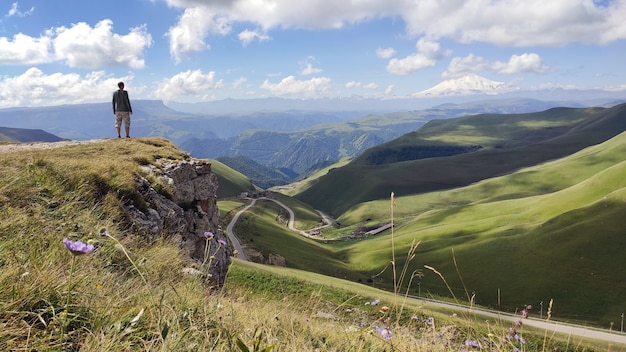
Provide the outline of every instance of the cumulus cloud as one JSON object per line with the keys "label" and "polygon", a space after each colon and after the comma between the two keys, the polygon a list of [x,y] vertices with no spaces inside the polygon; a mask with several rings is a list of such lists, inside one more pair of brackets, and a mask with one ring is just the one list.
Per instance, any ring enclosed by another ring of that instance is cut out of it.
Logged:
{"label": "cumulus cloud", "polygon": [[489,68],[490,64],[481,57],[471,54],[465,57],[456,57],[452,59],[446,71],[441,75],[445,79],[456,78],[464,76],[470,73],[481,71],[485,70]]}
{"label": "cumulus cloud", "polygon": [[28,65],[62,61],[71,67],[88,68],[97,68],[105,66],[120,66],[134,68],[143,68],[145,63],[142,57],[144,50],[152,45],[152,39],[145,26],[133,28],[125,35],[120,35],[112,32],[112,20],[103,20],[96,24],[93,28],[83,22],[75,24],[70,27],[60,27],[47,30],[42,36],[35,38],[20,33],[15,35],[11,41],[5,37],[0,37],[0,64],[9,65]]}
{"label": "cumulus cloud", "polygon": [[352,88],[359,87],[361,86],[361,82],[351,81],[345,84],[346,89],[347,88]]}
{"label": "cumulus cloud", "polygon": [[[482,42],[503,46],[562,46],[572,42],[595,43],[603,40],[606,32],[622,33],[618,37],[624,38],[624,16],[625,4],[623,0],[613,1],[604,6],[587,0],[556,0],[552,1],[530,0],[522,2],[513,0],[500,0],[496,1],[470,0],[461,2],[450,0],[437,2],[434,6],[431,2],[415,2],[403,17],[407,24],[407,32],[414,35],[425,34],[432,38],[441,38],[446,37],[463,43]],[[615,16],[616,12],[622,15]],[[621,22],[617,18],[621,18]]]}
{"label": "cumulus cloud", "polygon": [[499,62],[494,63],[493,68],[495,71],[503,74],[524,73],[543,73],[547,71],[548,67],[542,63],[542,61],[539,55],[535,53],[525,53],[521,55],[512,55],[507,63]]}
{"label": "cumulus cloud", "polygon": [[273,95],[278,96],[292,95],[297,96],[312,97],[324,94],[329,90],[331,81],[330,78],[323,77],[317,78],[312,78],[308,80],[298,80],[293,76],[288,76],[280,81],[279,83],[271,83],[266,79],[260,88],[270,91]]}
{"label": "cumulus cloud", "polygon": [[56,37],[54,41],[55,53],[58,59],[65,61],[71,67],[94,68],[110,65],[115,66],[121,66],[139,69],[145,66],[144,58],[140,58],[143,53],[144,49],[152,45],[152,39],[145,26],[131,28],[130,33],[124,36],[112,33],[112,20],[102,20],[92,28],[87,24],[83,22],[74,25],[70,28],[61,27],[56,29]]}
{"label": "cumulus cloud", "polygon": [[496,61],[494,62],[487,62],[484,58],[471,54],[465,57],[456,57],[452,59],[447,69],[442,75],[443,79],[448,79],[461,77],[471,73],[482,71],[491,71],[502,74],[533,73],[543,73],[548,71],[549,67],[543,63],[541,57],[535,53],[525,53],[521,55],[512,55],[507,62]]}
{"label": "cumulus cloud", "polygon": [[36,38],[19,33],[10,40],[5,37],[0,37],[0,65],[30,65],[53,62],[55,59],[53,52],[53,39],[49,36],[42,36]]}
{"label": "cumulus cloud", "polygon": [[376,51],[377,58],[378,57],[383,59],[387,59],[390,58],[396,53],[395,49],[391,48],[378,48]]}
{"label": "cumulus cloud", "polygon": [[222,80],[215,81],[215,71],[205,74],[200,70],[189,70],[177,74],[170,78],[166,78],[159,83],[157,88],[154,93],[154,96],[165,101],[171,100],[175,98],[183,96],[187,97],[192,96],[205,96],[207,92],[213,90],[221,88],[224,85]]}
{"label": "cumulus cloud", "polygon": [[176,25],[170,28],[166,35],[170,40],[170,54],[175,61],[179,62],[193,52],[199,52],[209,49],[210,45],[205,42],[205,37],[210,33],[215,34],[226,35],[230,33],[231,29],[230,21],[226,17],[217,15],[209,7],[193,7],[186,9]]}
{"label": "cumulus cloud", "polygon": [[261,33],[257,30],[253,31],[246,29],[238,34],[238,37],[240,41],[241,41],[243,46],[246,46],[255,40],[257,40],[260,42],[266,41],[271,39],[271,37],[266,34]]}
{"label": "cumulus cloud", "polygon": [[[378,18],[402,18],[405,22],[407,35],[425,37],[432,41],[447,38],[464,43],[481,42],[504,46],[563,46],[574,42],[591,43],[606,43],[626,38],[626,1],[620,0],[599,3],[586,0],[528,0],[523,2],[514,0],[468,0],[464,1],[452,0],[429,1],[385,0],[357,1],[316,0],[293,1],[289,0],[217,0],[213,1],[195,0],[164,0],[171,6],[181,8],[203,8],[207,16],[194,16],[195,26],[208,27],[219,18],[230,22],[242,22],[257,24],[265,31],[275,28],[341,28],[346,25]],[[400,66],[421,66],[430,64],[428,59],[416,54],[394,64]],[[195,31],[187,34],[198,37],[194,40],[202,44],[207,31]],[[178,25],[189,26],[187,19],[183,16]],[[193,50],[193,46],[180,46],[180,50]],[[385,51],[381,51],[381,55],[390,55]]]}
{"label": "cumulus cloud", "polygon": [[378,88],[378,85],[376,83],[372,82],[371,83],[364,85],[363,88],[370,89],[372,89],[373,90]]}
{"label": "cumulus cloud", "polygon": [[416,44],[417,52],[410,55],[404,58],[400,59],[395,58],[390,60],[387,66],[387,71],[394,74],[401,75],[405,75],[421,69],[434,66],[439,59],[448,54],[446,50],[442,50],[439,43],[427,40],[424,38],[420,38]]}
{"label": "cumulus cloud", "polygon": [[40,69],[33,67],[18,76],[0,79],[0,106],[4,107],[25,105],[32,106],[67,104],[74,104],[97,101],[109,101],[111,94],[116,88],[118,81],[132,82],[133,76],[119,77],[106,76],[103,71],[94,71],[83,76],[75,73],[66,74],[60,73],[46,74]]}

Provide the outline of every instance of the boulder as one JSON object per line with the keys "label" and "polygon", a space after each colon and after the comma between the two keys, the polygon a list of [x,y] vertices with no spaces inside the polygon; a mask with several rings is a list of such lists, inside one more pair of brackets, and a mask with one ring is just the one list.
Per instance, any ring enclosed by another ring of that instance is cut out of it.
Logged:
{"label": "boulder", "polygon": [[[142,198],[142,207],[130,201],[124,206],[134,229],[150,236],[164,236],[176,239],[176,241],[187,254],[189,261],[202,270],[205,277],[210,278],[211,283],[219,287],[223,285],[233,253],[233,249],[219,224],[219,212],[216,193],[219,185],[216,175],[211,172],[211,164],[203,160],[192,159],[188,161],[173,162],[170,160],[143,168],[151,177],[141,177],[136,180],[138,192]],[[207,240],[206,232],[211,232],[213,236],[212,240]],[[158,188],[154,183],[159,182]]]}

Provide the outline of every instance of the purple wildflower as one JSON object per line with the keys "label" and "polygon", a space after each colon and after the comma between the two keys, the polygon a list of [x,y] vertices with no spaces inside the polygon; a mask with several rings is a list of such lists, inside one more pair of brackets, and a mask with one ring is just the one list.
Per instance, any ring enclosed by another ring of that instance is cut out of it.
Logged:
{"label": "purple wildflower", "polygon": [[370,303],[372,304],[370,305],[374,306],[378,304],[379,302],[380,304],[380,299],[376,299]]}
{"label": "purple wildflower", "polygon": [[384,327],[379,327],[377,328],[377,332],[383,339],[388,340],[390,340],[392,336],[391,331],[388,329]]}
{"label": "purple wildflower", "polygon": [[465,344],[465,346],[469,347],[478,348],[482,348],[482,347],[479,341],[474,340],[466,339]]}
{"label": "purple wildflower", "polygon": [[527,310],[525,309],[521,311],[522,317],[523,318],[525,319],[528,318],[529,315]]}
{"label": "purple wildflower", "polygon": [[207,231],[205,232],[204,233],[204,237],[207,239],[212,239],[214,238],[214,234],[212,232],[208,231]]}
{"label": "purple wildflower", "polygon": [[423,320],[423,322],[427,325],[433,325],[434,323],[434,319],[433,317],[429,317]]}
{"label": "purple wildflower", "polygon": [[219,239],[218,242],[220,245],[225,246],[227,244],[226,241],[222,240],[224,239]]}
{"label": "purple wildflower", "polygon": [[85,244],[84,242],[78,241],[72,241],[64,237],[63,242],[63,243],[68,250],[74,255],[80,255],[89,253],[93,251],[94,250],[94,246],[90,244]]}

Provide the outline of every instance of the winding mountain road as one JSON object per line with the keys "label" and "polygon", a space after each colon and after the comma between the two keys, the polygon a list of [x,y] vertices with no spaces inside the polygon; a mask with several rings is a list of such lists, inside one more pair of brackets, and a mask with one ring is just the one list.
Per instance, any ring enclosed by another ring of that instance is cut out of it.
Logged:
{"label": "winding mountain road", "polygon": [[[266,200],[274,202],[286,210],[289,214],[288,228],[293,231],[305,236],[310,237],[306,231],[299,230],[295,228],[295,214],[293,210],[280,201],[272,198],[261,197],[252,199],[251,203],[246,206],[237,212],[228,225],[226,231],[227,235],[235,250],[237,250],[238,254],[237,258],[241,260],[248,261],[248,259],[243,250],[243,248],[234,233],[234,226],[242,214],[255,205],[258,200]],[[326,223],[327,224],[316,229],[331,225],[330,222],[326,216],[320,213],[320,214]]]}
{"label": "winding mountain road", "polygon": [[[532,318],[522,320],[524,325],[533,327],[553,333],[558,333],[619,344],[626,346],[626,334],[618,332],[612,332],[607,330],[588,327],[551,320],[544,320]],[[474,315],[478,315],[514,323],[521,320],[520,316],[502,312],[437,301],[421,297],[408,296],[409,298],[422,301],[425,304],[455,310],[457,314]],[[303,235],[308,236],[306,232],[295,228],[295,215],[292,209],[276,199],[263,197],[254,199],[246,206],[237,212],[227,227],[227,235],[232,243],[234,248],[238,253],[237,259],[248,261],[241,245],[233,232],[234,227],[240,216],[246,211],[255,205],[258,200],[267,200],[272,201],[284,208],[289,214],[290,218],[288,224],[288,228]],[[324,214],[320,213],[326,224],[328,227],[331,222]]]}

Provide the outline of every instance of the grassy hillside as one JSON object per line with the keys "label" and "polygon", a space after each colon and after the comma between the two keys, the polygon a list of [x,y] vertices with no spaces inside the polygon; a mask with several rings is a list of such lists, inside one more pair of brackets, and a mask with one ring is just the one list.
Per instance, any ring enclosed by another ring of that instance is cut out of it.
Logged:
{"label": "grassy hillside", "polygon": [[[555,299],[554,318],[609,328],[626,308],[626,300],[621,296],[626,289],[626,278],[621,250],[626,244],[622,225],[626,209],[626,132],[606,142],[586,148],[567,157],[520,170],[511,174],[482,181],[466,187],[395,198],[393,243],[390,231],[364,240],[330,242],[320,245],[289,233],[274,221],[281,210],[271,204],[250,212],[240,225],[239,233],[248,233],[244,240],[267,256],[271,253],[285,257],[288,266],[346,278],[354,281],[369,282],[377,287],[393,289],[394,273],[390,258],[395,247],[397,269],[403,267],[411,246],[416,243],[415,257],[407,268],[408,272],[421,272],[425,276],[408,288],[412,294],[450,295],[449,288],[458,297],[467,298],[473,296],[478,304],[513,312],[528,303],[542,308],[545,315],[547,301]],[[390,221],[390,198],[356,205],[338,219],[343,228],[331,231],[349,233],[353,227],[369,223]],[[444,276],[446,282],[424,266],[432,266]],[[309,255],[326,259],[314,261]]]}
{"label": "grassy hillside", "polygon": [[[313,351],[373,351],[390,350],[413,351],[446,351],[479,341],[494,350],[505,351],[518,347],[528,351],[550,350],[571,351],[606,350],[608,346],[574,338],[544,337],[544,332],[520,327],[516,333],[525,339],[524,344],[509,333],[510,323],[491,319],[486,326],[483,318],[466,314],[457,315],[426,302],[402,300],[387,293],[360,285],[291,269],[273,268],[237,262],[232,266],[223,290],[215,291],[196,276],[182,273],[184,268],[190,269],[177,244],[165,238],[144,238],[131,231],[121,211],[121,203],[134,196],[134,178],[142,173],[140,166],[162,159],[181,160],[188,156],[163,139],[134,139],[109,141],[53,149],[0,153],[0,351]],[[292,234],[284,233],[271,222],[260,221],[250,228],[256,242],[266,241],[269,251],[295,246],[287,260],[315,266],[330,259],[329,249],[309,240],[307,247],[298,246]],[[94,245],[93,252],[75,256],[62,245],[64,237]],[[278,210],[263,206],[250,215],[266,218]],[[334,264],[337,269],[347,266],[336,258]],[[105,227],[112,237],[97,235]]]}
{"label": "grassy hillside", "polygon": [[[316,208],[338,216],[354,205],[372,200],[387,198],[392,191],[401,196],[462,187],[492,177],[510,173],[521,168],[560,158],[592,145],[603,142],[626,129],[626,105],[621,105],[608,109],[597,108],[583,109],[553,109],[539,113],[512,115],[479,115],[447,120],[431,121],[419,130],[369,150],[345,166],[332,171],[296,197]],[[446,157],[428,157],[419,152],[421,147],[432,150],[434,146],[440,147],[447,146],[481,146],[478,151]],[[407,158],[402,151],[408,149],[413,151],[414,158]],[[384,163],[372,162],[379,159],[385,154],[390,162]]]}
{"label": "grassy hillside", "polygon": [[275,169],[262,165],[251,159],[240,155],[239,156],[229,157],[223,157],[217,158],[220,162],[239,172],[246,177],[255,185],[263,189],[266,189],[276,185],[281,185],[287,183],[292,179],[292,175],[287,175]]}
{"label": "grassy hillside", "polygon": [[[512,310],[524,303],[540,304],[554,298],[558,308],[555,314],[561,318],[591,322],[607,328],[626,308],[626,300],[621,295],[626,289],[626,277],[621,250],[626,244],[622,226],[626,211],[626,132],[604,143],[587,148],[566,158],[521,170],[513,174],[486,180],[464,188],[396,198],[395,216],[397,226],[394,233],[396,251],[406,254],[412,241],[418,241],[414,270],[424,270],[423,265],[430,265],[442,272],[457,295],[465,297],[465,290],[475,293],[478,304]],[[391,237],[387,234],[352,243],[345,248],[351,268],[376,275],[389,264],[385,254],[389,252]],[[338,220],[345,224],[359,224],[371,218],[381,219],[390,218],[390,200],[386,199],[357,205]],[[421,290],[444,295],[448,289],[437,275],[428,272],[421,282]],[[380,284],[389,286],[393,282],[392,273],[388,270],[379,276]],[[401,255],[397,262],[403,263],[405,255]]]}
{"label": "grassy hillside", "polygon": [[219,161],[210,159],[212,172],[213,172],[218,176],[219,186],[217,194],[220,199],[226,198],[237,197],[243,192],[255,192],[256,188],[246,176],[236,171]]}

